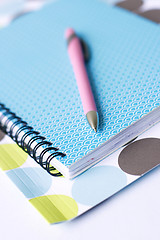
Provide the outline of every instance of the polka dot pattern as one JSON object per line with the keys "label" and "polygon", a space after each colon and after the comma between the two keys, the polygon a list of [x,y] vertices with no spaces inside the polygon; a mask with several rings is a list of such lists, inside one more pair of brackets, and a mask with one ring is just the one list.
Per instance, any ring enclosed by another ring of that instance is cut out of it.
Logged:
{"label": "polka dot pattern", "polygon": [[109,197],[119,190],[127,184],[127,179],[125,173],[116,167],[112,166],[98,166],[100,167],[95,167],[89,170],[85,173],[81,175],[77,178],[73,184],[72,189],[72,195],[76,201],[82,204],[94,206],[105,199]]}
{"label": "polka dot pattern", "polygon": [[30,200],[31,204],[33,204],[37,209],[46,219],[49,223],[56,223],[68,220],[77,216],[78,212],[78,206],[75,200],[72,198],[68,196],[62,195],[49,195],[45,196],[34,198]]}
{"label": "polka dot pattern", "polygon": [[0,141],[4,138],[5,134],[0,130]]}
{"label": "polka dot pattern", "polygon": [[21,166],[26,162],[28,155],[27,153],[26,153],[19,147],[15,144],[1,144],[0,147],[0,168],[3,170],[9,170],[20,167]]}
{"label": "polka dot pattern", "polygon": [[160,139],[156,138],[146,138],[134,142],[128,145],[128,146],[123,149],[118,158],[118,162],[121,169],[125,172],[134,175],[141,175],[160,164]]}
{"label": "polka dot pattern", "polygon": [[27,168],[20,168],[12,170],[11,170],[6,173],[8,176],[23,193],[27,198],[32,198],[40,196],[46,193],[47,191],[51,186],[52,181],[52,177],[44,170],[41,168],[29,167],[25,167]]}

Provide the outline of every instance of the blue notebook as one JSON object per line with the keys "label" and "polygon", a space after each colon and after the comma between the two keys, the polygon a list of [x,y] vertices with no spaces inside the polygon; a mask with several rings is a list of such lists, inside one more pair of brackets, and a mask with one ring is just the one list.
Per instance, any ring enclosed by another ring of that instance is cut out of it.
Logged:
{"label": "blue notebook", "polygon": [[[70,178],[76,176],[99,161],[118,148],[123,145],[160,120],[159,96],[160,80],[160,33],[159,26],[154,23],[119,8],[110,6],[103,2],[96,0],[58,0],[46,6],[41,10],[23,17],[4,29],[0,31],[0,127],[6,132],[45,169],[52,175],[62,174]],[[68,26],[74,28],[78,34],[88,44],[91,57],[86,66],[100,119],[98,132],[94,133],[88,124],[84,114],[74,74],[68,57],[66,44],[63,33]]]}

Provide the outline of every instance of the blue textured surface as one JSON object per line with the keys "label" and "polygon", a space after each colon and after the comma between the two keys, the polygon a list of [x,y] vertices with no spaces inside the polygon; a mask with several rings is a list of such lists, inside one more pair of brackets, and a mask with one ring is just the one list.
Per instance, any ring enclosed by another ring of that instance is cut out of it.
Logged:
{"label": "blue textured surface", "polygon": [[[97,0],[59,0],[48,6],[36,13],[30,14],[16,21],[9,27],[1,31],[0,36],[0,101],[20,116],[56,146],[63,152],[68,156],[60,160],[67,166],[73,163],[117,133],[159,105],[160,71],[160,33],[159,26],[149,21],[121,9],[117,9]],[[72,26],[80,36],[84,38],[90,47],[91,59],[87,66],[87,68],[98,110],[100,119],[100,126],[97,134],[94,133],[89,126],[84,115],[77,87],[72,68],[70,64],[64,39],[64,32],[66,28]]]}

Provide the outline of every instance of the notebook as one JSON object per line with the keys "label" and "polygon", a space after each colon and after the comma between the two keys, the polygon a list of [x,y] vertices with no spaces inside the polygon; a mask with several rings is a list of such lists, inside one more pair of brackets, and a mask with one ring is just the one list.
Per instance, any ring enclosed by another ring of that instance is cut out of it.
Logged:
{"label": "notebook", "polygon": [[[68,178],[72,178],[89,168],[157,122],[160,118],[159,97],[159,78],[160,30],[156,24],[126,11],[96,0],[80,1],[76,0],[59,0],[47,6],[35,13],[27,15],[0,31],[0,51],[1,55],[0,64],[1,85],[0,108],[0,114],[1,129],[6,132],[31,156],[52,175],[58,175],[62,174]],[[64,31],[69,26],[74,28],[78,34],[89,45],[91,57],[86,66],[98,110],[100,120],[98,132],[94,133],[90,128],[85,118],[74,75],[67,53],[66,44],[64,38]]]}

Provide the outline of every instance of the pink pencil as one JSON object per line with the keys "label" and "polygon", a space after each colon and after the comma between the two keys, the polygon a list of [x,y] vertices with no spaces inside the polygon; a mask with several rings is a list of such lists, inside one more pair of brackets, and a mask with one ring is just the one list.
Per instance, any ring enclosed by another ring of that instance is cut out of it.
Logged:
{"label": "pink pencil", "polygon": [[85,65],[84,58],[79,38],[77,37],[73,29],[69,28],[65,31],[65,36],[67,40],[68,46],[68,52],[73,68],[78,87],[83,107],[84,111],[84,112],[91,127],[95,132],[97,132],[98,124],[98,114],[93,95],[89,81],[86,70]]}

